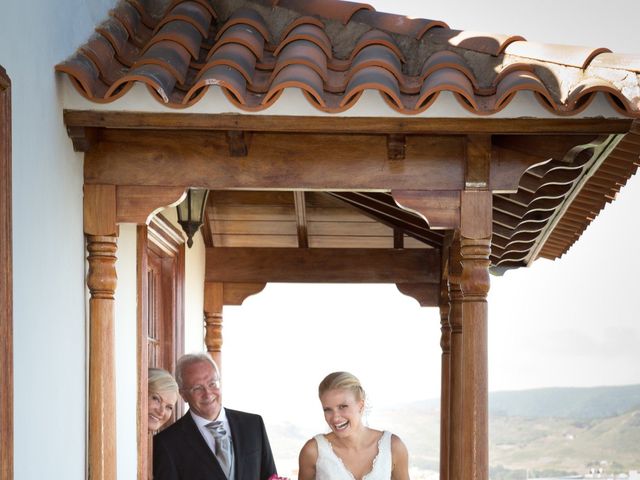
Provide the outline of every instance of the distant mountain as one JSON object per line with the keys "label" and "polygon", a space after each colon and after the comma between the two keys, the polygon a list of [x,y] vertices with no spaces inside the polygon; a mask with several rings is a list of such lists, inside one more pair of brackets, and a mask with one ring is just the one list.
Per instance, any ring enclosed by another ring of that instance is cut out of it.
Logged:
{"label": "distant mountain", "polygon": [[621,415],[635,408],[640,409],[640,385],[582,388],[545,388],[530,390],[492,392],[489,397],[490,415],[497,416],[539,418],[545,417],[552,418],[561,418],[581,420],[600,419]]}

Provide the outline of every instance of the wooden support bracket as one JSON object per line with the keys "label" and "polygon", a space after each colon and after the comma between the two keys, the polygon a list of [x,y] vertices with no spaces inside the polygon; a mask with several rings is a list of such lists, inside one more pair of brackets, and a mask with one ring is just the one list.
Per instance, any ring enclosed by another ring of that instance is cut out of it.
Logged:
{"label": "wooden support bracket", "polygon": [[387,155],[389,160],[405,160],[406,140],[406,136],[402,134],[387,134]]}
{"label": "wooden support bracket", "polygon": [[243,131],[229,130],[226,133],[226,137],[229,149],[229,155],[232,157],[246,157],[248,154],[248,140],[249,134]]}

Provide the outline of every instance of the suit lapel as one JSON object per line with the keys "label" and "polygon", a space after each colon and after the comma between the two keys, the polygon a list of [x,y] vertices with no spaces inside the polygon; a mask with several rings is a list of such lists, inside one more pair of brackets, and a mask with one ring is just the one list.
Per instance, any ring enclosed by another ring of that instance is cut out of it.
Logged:
{"label": "suit lapel", "polygon": [[234,454],[235,475],[236,479],[241,479],[243,471],[243,462],[239,461],[246,449],[244,444],[244,440],[246,436],[246,432],[243,432],[242,426],[234,410],[225,409],[227,418],[231,432]]}
{"label": "suit lapel", "polygon": [[189,412],[187,412],[179,421],[184,432],[185,441],[194,452],[201,457],[204,465],[209,465],[208,469],[213,472],[214,472],[221,478],[226,478],[215,456],[208,446]]}

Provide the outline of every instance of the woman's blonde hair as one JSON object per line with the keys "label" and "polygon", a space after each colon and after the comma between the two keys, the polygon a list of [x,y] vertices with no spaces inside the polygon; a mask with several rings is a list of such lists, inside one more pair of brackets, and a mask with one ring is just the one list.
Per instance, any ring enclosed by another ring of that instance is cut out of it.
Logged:
{"label": "woman's blonde hair", "polygon": [[343,390],[348,390],[353,392],[357,401],[366,401],[366,396],[364,390],[358,378],[348,372],[340,371],[342,372],[335,372],[331,373],[324,378],[319,385],[318,390],[318,396],[321,397],[325,392],[338,389]]}
{"label": "woman's blonde hair", "polygon": [[164,369],[156,368],[148,368],[148,388],[149,392],[159,393],[160,392],[173,392],[178,393],[178,386],[172,375]]}

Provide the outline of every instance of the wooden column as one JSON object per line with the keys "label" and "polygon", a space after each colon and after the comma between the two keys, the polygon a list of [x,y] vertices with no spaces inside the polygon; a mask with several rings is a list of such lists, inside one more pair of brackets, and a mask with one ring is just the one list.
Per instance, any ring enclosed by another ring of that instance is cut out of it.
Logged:
{"label": "wooden column", "polygon": [[440,308],[441,324],[441,347],[442,351],[441,370],[441,403],[440,446],[440,480],[449,480],[449,468],[450,442],[451,438],[450,431],[450,387],[451,383],[450,372],[451,327],[449,322],[450,304],[448,275],[443,273],[441,288]]}
{"label": "wooden column", "polygon": [[224,284],[221,282],[205,282],[204,301],[204,315],[205,337],[205,343],[207,350],[211,356],[218,365],[219,369],[222,370],[221,357],[221,352],[223,341],[222,335],[223,313],[223,302]]}
{"label": "wooden column", "polygon": [[464,304],[462,312],[463,334],[463,362],[462,375],[463,381],[462,396],[463,400],[462,417],[463,430],[462,435],[462,458],[464,459],[462,477],[466,480],[488,480],[488,371],[487,348],[487,318],[488,312],[486,299],[489,289],[489,275],[492,216],[492,197],[490,191],[464,191],[461,197],[461,227],[460,250],[462,273],[460,281]]}
{"label": "wooden column", "polygon": [[450,480],[462,480],[462,416],[463,394],[462,389],[463,367],[463,305],[462,301],[463,297],[460,287],[460,279],[462,271],[460,260],[460,243],[459,238],[452,243],[449,253],[449,286],[450,304],[449,321],[451,329],[450,350],[450,405],[449,409],[450,423],[450,433],[448,465]]}
{"label": "wooden column", "polygon": [[4,69],[0,65],[0,480],[13,480],[13,331],[12,249],[12,172],[11,149],[11,83]]}
{"label": "wooden column", "polygon": [[117,248],[115,236],[97,236],[87,235],[87,243],[89,268],[87,283],[91,296],[89,303],[90,315],[89,405],[89,480],[112,480],[116,478],[116,443],[115,358],[114,352],[115,342],[114,319],[116,277],[115,265]]}
{"label": "wooden column", "polygon": [[89,424],[88,479],[93,480],[116,480],[116,402],[115,379],[115,306],[116,272],[115,266],[117,249],[116,202],[115,185],[84,185],[84,229],[86,234],[89,266],[87,278],[87,285],[90,291],[89,316],[90,343],[89,348]]}

